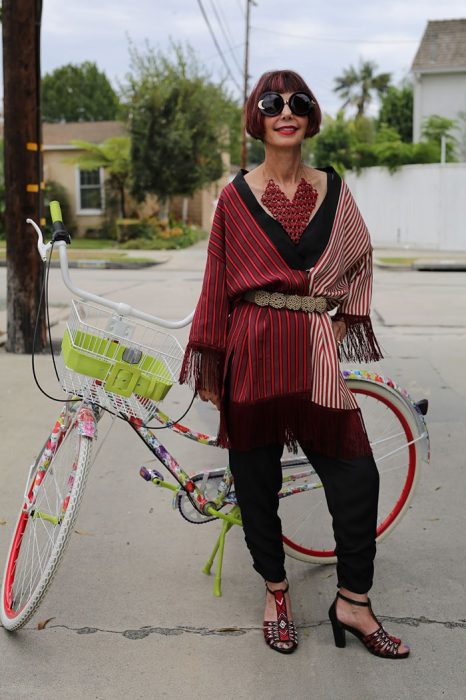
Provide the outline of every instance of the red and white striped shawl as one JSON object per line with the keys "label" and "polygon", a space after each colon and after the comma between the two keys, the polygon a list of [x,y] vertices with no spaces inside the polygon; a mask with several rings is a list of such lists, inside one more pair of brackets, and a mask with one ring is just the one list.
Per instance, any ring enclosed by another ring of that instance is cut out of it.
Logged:
{"label": "red and white striped shawl", "polygon": [[324,296],[332,309],[338,307],[338,316],[346,321],[349,330],[340,351],[346,360],[367,361],[379,359],[381,354],[373,333],[369,316],[372,282],[372,250],[368,231],[348,187],[343,182],[329,240],[322,255],[313,268],[307,271],[291,269],[249,210],[234,185],[230,183],[222,191],[214,217],[202,290],[193,321],[180,379],[196,388],[213,391],[222,397],[221,420],[218,440],[220,445],[237,449],[248,449],[273,442],[282,442],[294,447],[296,442],[305,443],[322,452],[351,457],[370,450],[357,404],[342,378],[330,315],[257,306],[242,299],[247,290],[262,289],[290,294]]}

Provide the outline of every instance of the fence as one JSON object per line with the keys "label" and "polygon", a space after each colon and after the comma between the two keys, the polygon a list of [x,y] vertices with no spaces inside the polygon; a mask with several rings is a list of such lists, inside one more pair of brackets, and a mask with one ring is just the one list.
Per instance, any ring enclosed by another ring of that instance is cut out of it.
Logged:
{"label": "fence", "polygon": [[466,251],[466,163],[448,163],[444,164],[421,164],[403,166],[392,175],[386,168],[376,167],[366,168],[358,175],[352,172],[346,174],[345,179],[353,194],[366,222],[375,246],[408,247],[438,250]]}

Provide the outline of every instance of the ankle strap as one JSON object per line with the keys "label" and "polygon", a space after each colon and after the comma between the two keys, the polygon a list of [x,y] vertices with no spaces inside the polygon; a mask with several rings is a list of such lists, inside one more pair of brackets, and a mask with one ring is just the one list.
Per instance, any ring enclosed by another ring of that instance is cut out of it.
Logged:
{"label": "ankle strap", "polygon": [[280,589],[272,590],[268,587],[266,580],[265,583],[266,589],[269,593],[273,594],[281,592],[283,593],[287,593],[289,589],[289,584],[287,580],[288,579],[285,579],[286,583],[286,587],[284,589]]}
{"label": "ankle strap", "polygon": [[337,593],[337,597],[342,599],[351,604],[364,607],[370,607],[370,599],[369,599],[365,602],[355,600],[348,597],[342,594],[338,591]]}

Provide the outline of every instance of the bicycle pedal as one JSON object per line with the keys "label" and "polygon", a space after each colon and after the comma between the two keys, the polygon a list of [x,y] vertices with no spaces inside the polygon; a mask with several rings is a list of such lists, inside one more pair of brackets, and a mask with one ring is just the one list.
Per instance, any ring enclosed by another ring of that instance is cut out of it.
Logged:
{"label": "bicycle pedal", "polygon": [[152,481],[156,479],[163,482],[164,478],[162,474],[156,470],[152,469],[148,469],[146,466],[142,466],[139,471],[140,476],[147,481]]}

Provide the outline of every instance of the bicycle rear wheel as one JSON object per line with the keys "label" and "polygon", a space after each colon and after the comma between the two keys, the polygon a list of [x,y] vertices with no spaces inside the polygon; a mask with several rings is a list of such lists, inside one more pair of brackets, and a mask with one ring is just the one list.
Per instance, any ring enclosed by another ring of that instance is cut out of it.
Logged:
{"label": "bicycle rear wheel", "polygon": [[80,419],[82,401],[63,409],[48,440],[30,470],[26,487],[25,500],[16,525],[8,554],[2,585],[0,615],[3,626],[11,631],[21,628],[31,618],[43,599],[59,566],[74,525],[84,490],[91,462],[91,451],[93,438],[82,434]]}
{"label": "bicycle rear wheel", "polygon": [[[415,441],[419,432],[410,410],[403,400],[383,385],[368,381],[351,379],[346,382],[355,395],[363,415],[364,421],[380,476],[380,489],[378,515],[377,538],[378,543],[398,524],[409,506],[419,474],[420,453],[418,445]],[[284,464],[283,475],[293,478],[298,473],[306,472],[292,484],[298,487],[305,485],[309,490],[281,499],[279,513],[282,521],[283,537],[285,552],[291,557],[314,563],[335,563],[333,530],[323,488],[309,464],[289,467]]]}

